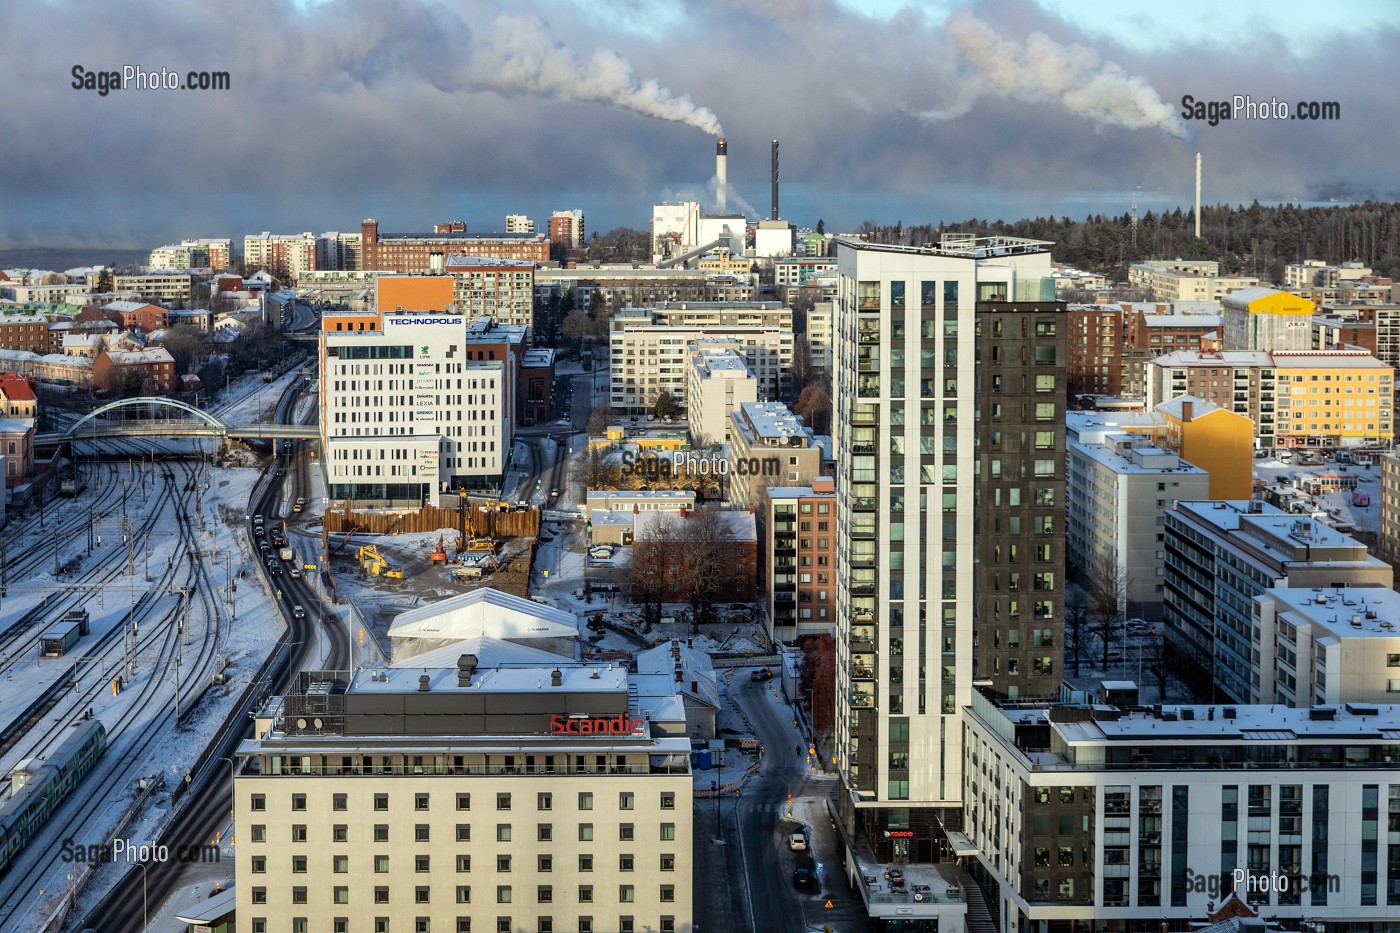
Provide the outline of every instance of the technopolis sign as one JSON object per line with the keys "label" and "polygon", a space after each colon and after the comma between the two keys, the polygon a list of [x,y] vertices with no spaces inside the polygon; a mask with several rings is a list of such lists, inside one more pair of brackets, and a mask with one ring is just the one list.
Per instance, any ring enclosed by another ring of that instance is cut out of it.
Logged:
{"label": "technopolis sign", "polygon": [[619,735],[634,736],[645,735],[646,722],[642,719],[634,719],[628,714],[621,714],[614,717],[581,717],[561,715],[552,716],[550,722],[552,735]]}

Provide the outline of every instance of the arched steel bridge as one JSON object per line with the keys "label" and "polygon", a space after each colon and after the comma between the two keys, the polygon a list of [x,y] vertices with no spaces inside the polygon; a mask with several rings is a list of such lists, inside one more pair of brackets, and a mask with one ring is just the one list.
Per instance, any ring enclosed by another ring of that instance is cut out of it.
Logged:
{"label": "arched steel bridge", "polygon": [[[160,397],[136,397],[109,402],[92,411],[61,432],[38,435],[35,443],[59,443],[65,441],[119,437],[216,437],[280,439],[314,439],[320,437],[316,425],[291,425],[266,423],[230,424],[203,410],[177,400]],[[186,417],[104,419],[107,413],[120,410],[154,407],[172,409]]]}

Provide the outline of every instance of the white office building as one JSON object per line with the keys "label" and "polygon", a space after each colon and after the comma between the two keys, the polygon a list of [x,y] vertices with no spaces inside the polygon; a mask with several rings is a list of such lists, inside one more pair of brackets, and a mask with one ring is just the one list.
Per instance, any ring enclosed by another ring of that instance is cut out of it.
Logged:
{"label": "white office building", "polygon": [[383,313],[378,330],[323,332],[321,339],[321,423],[331,499],[410,507],[438,503],[445,494],[454,502],[456,489],[489,487],[499,482],[513,435],[513,381],[515,365],[509,350],[496,352],[493,360],[469,351],[472,324],[458,313],[396,313]]}

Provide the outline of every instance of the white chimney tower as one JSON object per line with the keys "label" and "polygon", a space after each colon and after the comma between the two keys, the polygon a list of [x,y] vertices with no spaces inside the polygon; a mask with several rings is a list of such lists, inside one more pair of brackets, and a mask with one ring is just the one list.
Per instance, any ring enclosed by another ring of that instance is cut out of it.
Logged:
{"label": "white chimney tower", "polygon": [[725,212],[727,204],[727,140],[722,137],[717,140],[716,151],[717,203],[717,212],[721,214]]}
{"label": "white chimney tower", "polygon": [[1200,151],[1196,155],[1195,203],[1195,237],[1200,240],[1201,234],[1201,185],[1202,157]]}

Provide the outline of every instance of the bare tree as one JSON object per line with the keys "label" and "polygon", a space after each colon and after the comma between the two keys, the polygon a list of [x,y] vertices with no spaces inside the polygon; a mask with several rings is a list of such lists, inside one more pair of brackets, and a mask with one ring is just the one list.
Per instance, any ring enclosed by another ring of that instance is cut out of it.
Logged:
{"label": "bare tree", "polygon": [[1101,559],[1096,561],[1085,575],[1082,584],[1086,599],[1086,613],[1089,632],[1097,639],[1101,648],[1103,669],[1108,670],[1110,648],[1113,642],[1120,639],[1124,631],[1126,616],[1128,577],[1126,570],[1113,562]]}
{"label": "bare tree", "polygon": [[715,598],[727,573],[732,568],[734,535],[725,512],[717,509],[697,509],[683,519],[677,555],[678,583],[690,605],[692,632],[698,634],[700,622],[711,617]]}
{"label": "bare tree", "polygon": [[792,409],[793,413],[803,418],[805,424],[818,433],[826,433],[829,429],[829,422],[831,410],[831,400],[826,390],[821,385],[808,385],[803,389]]}
{"label": "bare tree", "polygon": [[612,407],[606,402],[596,402],[592,408],[586,428],[590,436],[599,437],[605,434],[608,426],[613,419]]}
{"label": "bare tree", "polygon": [[612,488],[613,470],[607,463],[602,450],[591,448],[585,453],[576,459],[573,468],[573,480],[587,489]]}
{"label": "bare tree", "polygon": [[1155,681],[1158,691],[1158,702],[1163,703],[1168,702],[1168,694],[1175,672],[1175,662],[1165,644],[1165,638],[1154,641],[1150,651],[1142,657],[1143,669]]}
{"label": "bare tree", "polygon": [[1073,675],[1077,678],[1081,673],[1081,659],[1088,637],[1088,626],[1086,598],[1082,589],[1076,586],[1066,588],[1064,616],[1064,630],[1065,648],[1073,665]]}
{"label": "bare tree", "polygon": [[673,395],[667,389],[660,389],[651,401],[650,407],[657,418],[662,419],[669,417],[674,418],[681,413],[680,405]]}
{"label": "bare tree", "polygon": [[634,538],[631,577],[633,598],[640,602],[644,621],[651,625],[659,621],[669,578],[672,572],[680,530],[678,516],[667,514],[655,517],[638,530]]}

